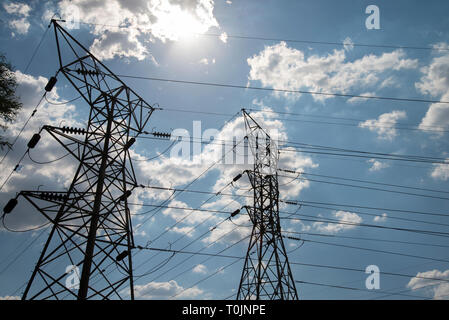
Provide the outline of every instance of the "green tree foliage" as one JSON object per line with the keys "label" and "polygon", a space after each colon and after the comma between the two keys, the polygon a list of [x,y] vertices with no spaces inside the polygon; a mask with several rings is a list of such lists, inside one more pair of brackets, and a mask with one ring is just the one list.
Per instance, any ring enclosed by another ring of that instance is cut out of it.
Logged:
{"label": "green tree foliage", "polygon": [[[14,72],[12,71],[12,67],[3,54],[0,53],[0,117],[1,121],[0,126],[1,129],[6,130],[7,124],[14,120],[19,110],[21,109],[22,105],[19,99],[16,95],[17,84]],[[8,142],[4,141],[0,135],[0,146],[2,149],[6,146],[9,146]]]}

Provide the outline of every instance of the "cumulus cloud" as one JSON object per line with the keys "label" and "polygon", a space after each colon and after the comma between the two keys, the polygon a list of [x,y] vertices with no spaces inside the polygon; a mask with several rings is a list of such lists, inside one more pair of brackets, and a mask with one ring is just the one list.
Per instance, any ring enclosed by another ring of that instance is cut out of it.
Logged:
{"label": "cumulus cloud", "polygon": [[351,38],[349,37],[348,37],[343,41],[344,49],[347,51],[352,51],[354,47],[354,44]]}
{"label": "cumulus cloud", "polygon": [[[6,12],[14,17],[10,20],[8,22],[9,27],[13,30],[19,34],[25,34],[28,32],[30,25],[27,18],[28,18],[31,8],[28,4],[16,2],[12,2],[8,3],[4,3],[3,6]],[[15,35],[14,33],[13,31],[13,35]]]}
{"label": "cumulus cloud", "polygon": [[[348,103],[353,104],[358,104],[366,102],[367,100],[368,99],[362,97],[370,97],[375,96],[376,96],[375,92],[367,92],[360,94],[361,97],[353,97],[347,100]],[[382,84],[381,85],[382,87]]]}
{"label": "cumulus cloud", "polygon": [[[82,18],[80,22],[92,24],[91,31],[96,37],[91,48],[100,59],[111,59],[116,56],[141,59],[148,58],[155,60],[146,48],[147,43],[158,39],[164,42],[168,40],[175,41],[192,34],[203,33],[214,27],[219,28],[219,25],[213,13],[214,5],[213,0],[191,0],[187,1],[175,0],[162,1],[158,0],[136,0],[132,1],[114,0],[100,0],[96,1],[80,0],[63,0],[58,3],[58,8],[63,17],[72,17],[75,10]],[[120,28],[116,26],[126,27],[128,28]]]}
{"label": "cumulus cloud", "polygon": [[202,274],[206,274],[207,272],[208,271],[206,266],[202,264],[199,264],[195,266],[192,271],[194,273]]}
{"label": "cumulus cloud", "polygon": [[377,133],[379,139],[392,141],[397,135],[397,131],[395,126],[399,120],[406,118],[406,111],[401,111],[396,110],[389,113],[385,113],[380,115],[378,119],[372,119],[359,123],[359,127],[363,128],[367,128],[371,131]]}
{"label": "cumulus cloud", "polygon": [[231,245],[250,235],[252,229],[250,221],[248,216],[245,210],[242,210],[240,216],[236,217],[231,220],[228,220],[221,224],[216,228],[211,231],[208,236],[203,239],[202,242],[207,243],[221,243]]}
{"label": "cumulus cloud", "polygon": [[373,220],[373,221],[378,222],[385,222],[387,219],[387,215],[388,214],[384,213],[380,216],[375,216]]}
{"label": "cumulus cloud", "polygon": [[[163,214],[172,218],[178,222],[182,221],[183,223],[191,225],[197,224],[205,220],[208,220],[215,217],[212,213],[203,211],[195,211],[190,208],[187,204],[181,201],[176,200],[172,200],[168,206],[173,208],[170,208],[163,210]],[[190,233],[188,229],[183,229],[186,233]],[[172,209],[174,208],[184,208],[186,209]]]}
{"label": "cumulus cloud", "polygon": [[[211,191],[216,193],[222,190],[226,193],[233,194],[233,198],[226,196],[217,196],[212,199],[201,208],[206,209],[232,212],[251,202],[251,198],[237,196],[246,193],[251,187],[246,173],[235,183],[228,185],[237,175],[241,174],[247,169],[251,169],[252,165],[246,161],[237,161],[237,159],[244,155],[244,148],[234,150],[228,145],[223,152],[221,145],[213,144],[202,146],[198,154],[191,155],[193,147],[188,149],[189,157],[181,157],[176,151],[169,155],[164,155],[151,161],[141,161],[136,163],[137,175],[145,181],[150,178],[152,186],[171,187],[181,186],[189,183],[205,172],[213,172],[217,178],[212,182]],[[182,209],[167,209],[163,211],[164,215],[179,222],[177,231],[190,236],[195,231],[192,227],[207,220],[209,225],[223,220],[228,216],[214,212],[192,212],[187,203],[176,199],[168,205]],[[207,236],[203,241],[207,243],[216,242],[237,241],[249,234],[247,213],[243,209],[241,214],[230,221],[223,222]],[[286,130],[282,122],[275,118],[270,108],[251,114],[254,119],[269,132],[279,137],[279,141],[287,140]],[[228,122],[221,130],[215,133],[214,141],[231,141],[234,137],[236,142],[241,142],[243,148],[243,139],[246,134],[243,117],[238,117],[232,121]],[[294,152],[286,152],[281,154],[278,167],[300,171],[318,166],[311,158]],[[309,182],[296,179],[292,177],[280,177],[279,181],[280,189],[284,197],[292,199],[298,196],[303,189],[309,187]],[[169,192],[157,193],[152,190],[141,196],[147,201],[153,199],[158,201],[166,199],[170,194]],[[251,158],[251,151],[247,150]],[[138,159],[142,156],[136,155]],[[204,178],[206,174],[200,177]]]}
{"label": "cumulus cloud", "polygon": [[[415,83],[417,90],[422,93],[426,94],[443,101],[449,101],[449,54],[444,54],[433,59],[429,66],[424,67],[420,70],[423,74],[419,82]],[[449,128],[449,104],[434,103],[429,106],[428,111],[420,123],[419,128],[424,130],[430,127],[437,127],[433,130],[444,130]],[[439,48],[443,46],[443,44],[439,44]]]}
{"label": "cumulus cloud", "polygon": [[[373,88],[382,81],[381,77],[384,73],[408,69],[413,69],[417,67],[418,61],[414,59],[407,59],[405,54],[401,49],[379,55],[370,54],[353,61],[347,61],[345,49],[336,50],[324,56],[314,55],[307,56],[303,51],[288,47],[284,41],[278,44],[265,47],[263,51],[247,59],[250,68],[249,81],[260,81],[263,87],[268,87],[295,90],[308,90],[316,92],[329,92],[346,94],[356,89]],[[332,97],[321,95],[314,95],[315,100],[323,101]],[[291,97],[298,98],[300,94],[286,94]]]}
{"label": "cumulus cloud", "polygon": [[333,217],[337,219],[340,223],[350,223],[348,224],[327,223],[323,222],[313,222],[313,228],[320,232],[332,233],[333,234],[355,228],[358,223],[359,225],[362,221],[361,217],[355,213],[344,211],[337,211],[332,213]]}
{"label": "cumulus cloud", "polygon": [[[70,157],[66,157],[52,165],[38,165],[25,156],[21,164],[21,169],[13,175],[0,194],[0,202],[5,203],[14,194],[22,190],[34,190],[41,184],[41,189],[52,190],[59,190],[63,187],[67,187],[72,178],[76,162]],[[4,171],[0,176],[2,183],[26,150],[26,145],[33,134],[39,132],[42,125],[51,125],[58,126],[63,121],[66,126],[82,126],[76,119],[76,110],[74,105],[64,104],[64,100],[59,95],[58,87],[55,87],[51,93],[47,94],[48,100],[63,104],[55,106],[43,101],[15,144],[13,150],[9,152],[3,163]],[[3,135],[5,139],[11,142],[17,137],[25,122],[33,111],[43,93],[43,89],[49,80],[43,77],[35,77],[16,70],[15,74],[18,85],[16,92],[24,106],[14,123],[8,124],[8,128]],[[21,229],[41,225],[44,220],[42,216],[26,206],[22,207],[25,201],[21,201],[19,206],[7,217],[7,224],[14,229]],[[42,133],[42,137],[39,143],[29,154],[35,161],[44,162],[56,159],[65,154],[63,148],[49,135]]]}
{"label": "cumulus cloud", "polygon": [[17,33],[21,34],[25,34],[27,33],[30,26],[30,24],[25,17],[20,19],[16,19],[9,21],[9,25],[11,29],[15,30]]}
{"label": "cumulus cloud", "polygon": [[222,32],[224,33],[221,33],[219,38],[223,43],[227,43],[228,36],[226,32]]}
{"label": "cumulus cloud", "polygon": [[[449,164],[438,164],[434,166],[434,168],[431,173],[431,176],[435,179],[446,181],[449,180]],[[449,159],[446,160],[449,161]]]}
{"label": "cumulus cloud", "polygon": [[198,63],[206,65],[209,65],[211,62],[211,64],[215,64],[216,61],[215,58],[210,59],[210,60],[206,58],[202,58],[204,59],[200,59]]}
{"label": "cumulus cloud", "polygon": [[0,301],[3,300],[21,300],[21,297],[17,296],[0,296]]}
{"label": "cumulus cloud", "polygon": [[374,172],[379,171],[381,170],[389,167],[389,164],[375,159],[371,159],[367,161],[371,166],[369,169],[370,172]]}
{"label": "cumulus cloud", "polygon": [[445,299],[445,300],[449,298],[449,283],[447,282],[440,281],[422,278],[429,278],[444,279],[449,280],[449,270],[443,271],[436,270],[429,270],[431,271],[421,272],[417,273],[416,277],[412,278],[407,285],[407,287],[414,291],[421,290],[433,296],[433,299]]}
{"label": "cumulus cloud", "polygon": [[20,15],[26,17],[28,17],[31,8],[28,4],[22,3],[17,3],[12,2],[8,3],[4,3],[3,8],[4,6],[4,8],[8,14],[15,14]]}
{"label": "cumulus cloud", "polygon": [[91,45],[90,50],[94,55],[103,59],[112,59],[116,56],[123,57],[134,57],[139,60],[145,59],[149,54],[148,50],[145,47],[137,38],[137,32],[134,30],[128,30],[124,31],[121,30],[117,31],[107,31],[94,40],[93,44]]}
{"label": "cumulus cloud", "polygon": [[150,282],[146,284],[142,285],[134,285],[134,292],[136,299],[148,299],[163,300],[168,299],[174,296],[177,299],[193,299],[197,298],[204,293],[204,291],[195,286],[191,288],[186,289],[178,284],[175,280],[171,280],[167,282]]}

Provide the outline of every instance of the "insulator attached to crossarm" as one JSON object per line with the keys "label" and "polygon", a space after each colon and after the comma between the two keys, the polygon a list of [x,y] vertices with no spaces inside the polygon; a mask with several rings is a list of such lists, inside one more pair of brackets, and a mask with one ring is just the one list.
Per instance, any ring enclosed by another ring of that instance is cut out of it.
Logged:
{"label": "insulator attached to crossarm", "polygon": [[44,200],[51,201],[66,201],[68,198],[67,194],[58,193],[48,192],[44,192],[40,194],[40,198]]}
{"label": "insulator attached to crossarm", "polygon": [[100,73],[96,70],[85,70],[78,68],[74,71],[78,74],[87,75],[99,75]]}
{"label": "insulator attached to crossarm", "polygon": [[8,214],[12,212],[12,211],[16,206],[18,203],[18,202],[17,198],[13,198],[9,200],[9,201],[5,206],[3,210],[4,214]]}
{"label": "insulator attached to crossarm", "polygon": [[156,137],[158,137],[168,139],[171,137],[171,133],[155,132],[154,132],[150,133],[150,134]]}
{"label": "insulator attached to crossarm", "polygon": [[86,134],[86,130],[83,128],[69,127],[63,126],[65,127],[60,128],[64,133],[77,134],[83,135]]}

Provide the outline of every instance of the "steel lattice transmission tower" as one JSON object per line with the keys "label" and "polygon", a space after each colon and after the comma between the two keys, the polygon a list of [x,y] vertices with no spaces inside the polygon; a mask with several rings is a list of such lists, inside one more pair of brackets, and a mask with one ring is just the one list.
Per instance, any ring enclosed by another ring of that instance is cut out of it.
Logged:
{"label": "steel lattice transmission tower", "polygon": [[276,143],[247,112],[243,110],[247,138],[254,160],[253,170],[247,171],[253,191],[253,206],[247,206],[247,210],[253,226],[237,296],[239,300],[261,299],[272,300],[298,300],[295,283],[293,279],[281,232],[279,216],[279,194],[277,168],[279,157],[278,149]]}
{"label": "steel lattice transmission tower", "polygon": [[[59,60],[59,70],[76,90],[87,104],[86,112],[89,116],[86,129],[46,126],[42,128],[57,140],[79,163],[74,178],[66,192],[35,191],[23,191],[18,194],[28,200],[53,226],[21,299],[120,299],[127,294],[134,298],[131,250],[134,246],[130,213],[127,200],[137,183],[134,170],[131,161],[129,149],[146,125],[154,109],[125,84],[53,19],[54,29]],[[80,270],[78,290],[68,287],[66,283],[70,266],[75,266]]]}

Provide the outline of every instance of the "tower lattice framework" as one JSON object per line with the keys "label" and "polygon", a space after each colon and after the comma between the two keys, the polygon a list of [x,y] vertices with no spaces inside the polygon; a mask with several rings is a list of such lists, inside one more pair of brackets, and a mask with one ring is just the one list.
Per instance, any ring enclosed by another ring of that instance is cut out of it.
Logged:
{"label": "tower lattice framework", "polygon": [[[59,63],[58,74],[62,74],[76,90],[87,104],[87,108],[78,110],[89,114],[86,128],[76,128],[45,126],[41,130],[47,132],[67,150],[79,163],[72,182],[66,191],[23,191],[19,193],[52,224],[51,230],[21,299],[122,299],[126,296],[134,300],[134,295],[131,250],[134,246],[131,219],[127,199],[137,184],[135,173],[130,156],[130,148],[138,135],[142,133],[154,109],[122,81],[53,19]],[[70,286],[66,278],[79,269],[79,283],[71,281],[76,286]]]}
{"label": "tower lattice framework", "polygon": [[276,143],[270,136],[244,109],[243,112],[246,132],[254,163],[253,170],[247,171],[253,191],[253,206],[247,206],[247,210],[253,226],[237,296],[238,300],[297,300],[298,296],[288,260],[287,254],[282,237],[279,216],[279,194],[277,168],[279,157]]}

